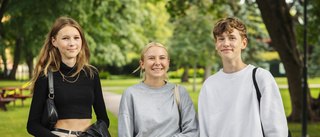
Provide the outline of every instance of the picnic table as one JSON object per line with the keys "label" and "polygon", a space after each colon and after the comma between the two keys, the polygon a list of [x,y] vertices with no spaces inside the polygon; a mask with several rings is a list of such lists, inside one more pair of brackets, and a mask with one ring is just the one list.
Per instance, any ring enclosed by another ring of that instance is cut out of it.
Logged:
{"label": "picnic table", "polygon": [[[28,90],[31,88],[29,87],[23,87],[17,86],[19,87],[2,87],[1,90],[1,99],[5,101],[0,101],[3,102],[7,102],[2,104],[1,108],[3,107],[6,112],[6,109],[5,104],[10,102],[11,101],[9,100],[14,101],[14,106],[15,104],[15,100],[17,99],[21,99],[22,105],[22,107],[24,107],[24,103],[23,101],[27,98],[32,97],[31,93],[30,95],[23,95],[23,90]],[[19,93],[14,92],[14,94],[10,95],[6,95],[5,97],[5,92],[8,91],[14,90],[15,91],[17,89],[21,92]]]}
{"label": "picnic table", "polygon": [[7,109],[5,105],[10,102],[13,101],[17,100],[15,99],[17,98],[7,97],[3,97],[3,92],[1,92],[0,99],[0,108],[5,111],[7,111]]}

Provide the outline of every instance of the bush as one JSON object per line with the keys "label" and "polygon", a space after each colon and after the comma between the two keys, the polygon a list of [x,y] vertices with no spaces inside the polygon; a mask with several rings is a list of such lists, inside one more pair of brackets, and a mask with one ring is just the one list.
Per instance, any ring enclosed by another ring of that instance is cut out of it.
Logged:
{"label": "bush", "polygon": [[108,71],[104,72],[100,72],[99,75],[100,79],[110,79],[111,75]]}
{"label": "bush", "polygon": [[[169,78],[181,78],[183,74],[184,70],[185,69],[181,68],[175,71],[169,71],[168,74]],[[199,68],[198,70],[197,68],[197,76],[195,77],[199,78],[202,78],[204,75],[204,70],[203,68]],[[189,74],[189,78],[192,78],[193,76],[194,69],[193,71],[193,69],[189,69],[188,74]]]}

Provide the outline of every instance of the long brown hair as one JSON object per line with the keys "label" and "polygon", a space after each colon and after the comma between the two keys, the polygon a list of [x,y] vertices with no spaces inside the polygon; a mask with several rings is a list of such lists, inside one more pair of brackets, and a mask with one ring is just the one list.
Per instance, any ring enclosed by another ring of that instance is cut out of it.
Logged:
{"label": "long brown hair", "polygon": [[[76,58],[76,62],[77,68],[76,72],[71,76],[73,76],[77,75],[82,70],[86,67],[89,72],[91,78],[93,78],[94,74],[94,73],[91,68],[92,67],[89,63],[90,57],[90,53],[89,48],[84,35],[83,31],[81,27],[76,21],[71,18],[67,17],[60,17],[55,21],[50,30],[47,36],[44,44],[42,48],[37,62],[34,70],[34,74],[30,82],[31,84],[31,92],[33,92],[35,84],[35,83],[41,72],[41,71],[45,72],[43,73],[47,78],[47,71],[49,67],[54,73],[60,69],[61,56],[59,50],[52,45],[51,38],[55,38],[60,30],[66,26],[70,26],[75,28],[79,31],[82,41],[82,47],[79,53]],[[86,71],[84,71],[86,75],[87,75]]]}

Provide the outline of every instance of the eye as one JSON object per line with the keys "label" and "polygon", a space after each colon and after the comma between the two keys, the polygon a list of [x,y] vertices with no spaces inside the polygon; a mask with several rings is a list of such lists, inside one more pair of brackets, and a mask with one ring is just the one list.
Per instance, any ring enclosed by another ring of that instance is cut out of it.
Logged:
{"label": "eye", "polygon": [[61,39],[66,40],[69,38],[65,37]]}
{"label": "eye", "polygon": [[75,39],[80,39],[80,37],[75,37]]}
{"label": "eye", "polygon": [[224,40],[224,38],[218,38],[218,41],[220,41]]}
{"label": "eye", "polygon": [[160,59],[167,59],[165,58],[167,57],[164,56],[160,57]]}
{"label": "eye", "polygon": [[232,40],[233,40],[237,39],[234,37],[229,38]]}

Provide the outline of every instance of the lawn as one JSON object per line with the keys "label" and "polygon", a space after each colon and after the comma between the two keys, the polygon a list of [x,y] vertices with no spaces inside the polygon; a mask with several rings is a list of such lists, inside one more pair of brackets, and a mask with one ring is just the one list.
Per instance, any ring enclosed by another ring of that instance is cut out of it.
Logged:
{"label": "lawn", "polygon": [[[30,107],[31,101],[30,97],[29,99],[25,100],[25,106],[23,109],[21,106],[21,101],[17,99],[15,106],[11,103],[7,104],[8,110],[7,112],[0,110],[0,133],[1,137],[25,137],[32,136],[27,133],[26,128],[26,124]],[[108,80],[101,80],[102,86],[107,87],[123,87],[119,89],[109,90],[116,93],[121,94],[125,88],[140,82],[140,79],[134,79]],[[180,79],[170,79],[169,82],[176,83],[180,84],[186,87],[194,103],[196,110],[197,110],[198,97],[202,84],[202,80],[197,78],[196,82],[196,92],[192,92],[193,89],[192,84],[193,82],[191,78],[188,83],[180,83]],[[287,116],[291,113],[291,103],[289,94],[288,89],[279,89],[283,99],[285,111]],[[309,137],[320,137],[320,123],[308,123],[308,133]],[[117,136],[117,118],[112,113],[108,112],[109,117],[110,121],[110,126],[109,130],[112,136],[115,137]],[[295,137],[301,136],[301,123],[289,123],[289,128]],[[16,81],[0,81],[0,88],[6,86],[17,86],[22,85],[26,82]],[[320,88],[311,88],[311,95],[314,97],[318,97],[320,90]],[[277,84],[287,84],[286,78],[276,78]],[[308,80],[310,84],[320,84],[320,78],[317,78]],[[93,112],[93,123],[95,120],[95,116]],[[28,91],[24,91],[24,94],[28,94]]]}

